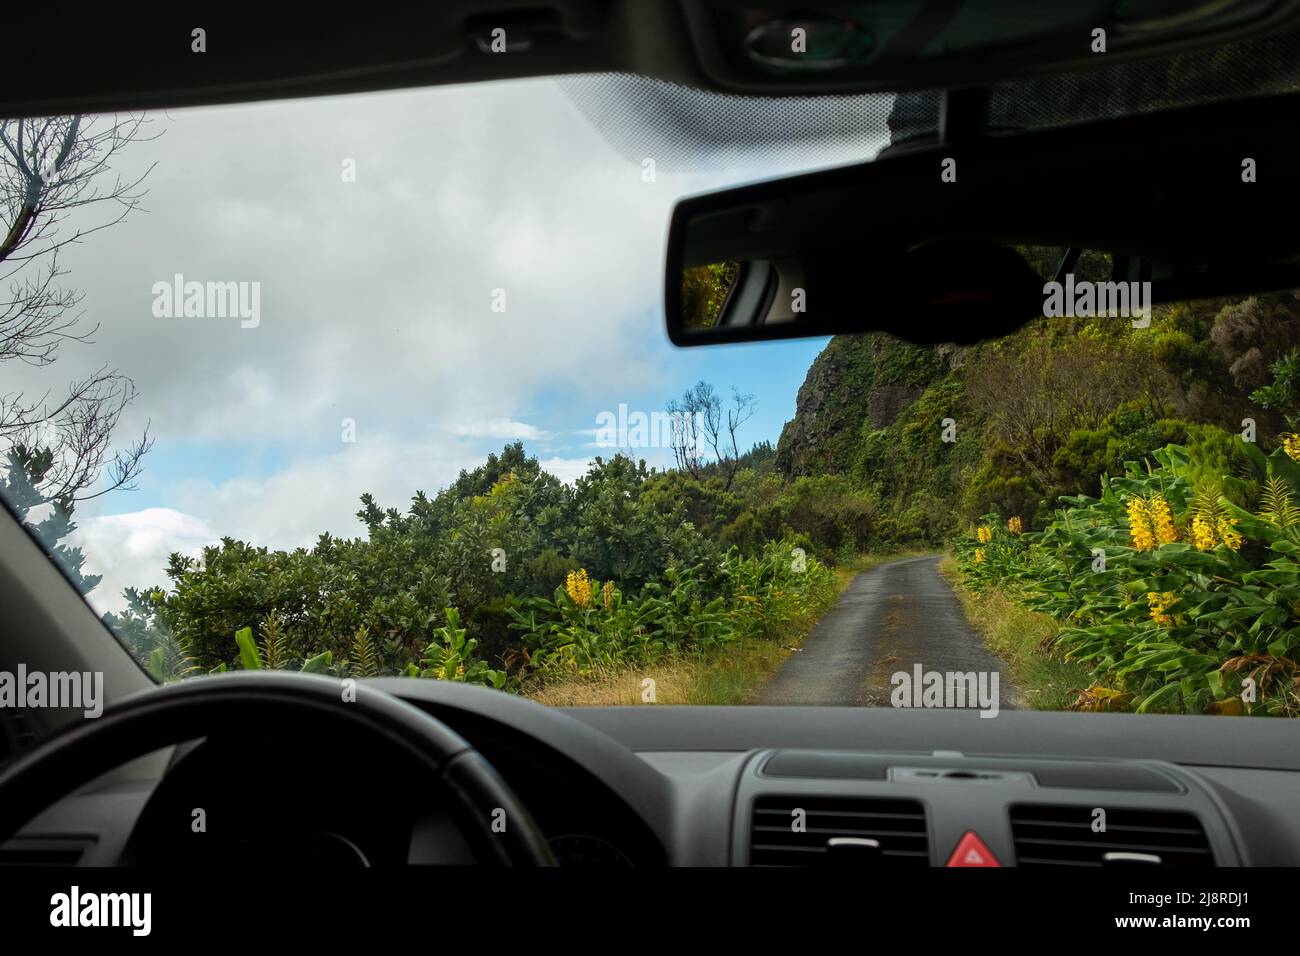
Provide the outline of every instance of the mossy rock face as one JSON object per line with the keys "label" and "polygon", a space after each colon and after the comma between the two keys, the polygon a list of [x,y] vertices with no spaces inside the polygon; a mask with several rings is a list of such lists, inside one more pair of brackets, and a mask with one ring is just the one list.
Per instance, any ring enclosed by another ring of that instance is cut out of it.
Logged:
{"label": "mossy rock face", "polygon": [[868,404],[867,418],[873,430],[884,429],[895,421],[904,408],[913,403],[921,396],[923,389],[915,386],[911,387],[900,385],[886,385],[882,384],[872,390]]}
{"label": "mossy rock face", "polygon": [[953,350],[911,345],[880,333],[860,336],[834,338],[814,362],[798,394],[795,417],[786,424],[777,447],[776,467],[787,476],[848,473],[854,457],[856,441],[865,421],[877,430],[892,425],[902,412],[919,398],[927,386],[947,374]]}

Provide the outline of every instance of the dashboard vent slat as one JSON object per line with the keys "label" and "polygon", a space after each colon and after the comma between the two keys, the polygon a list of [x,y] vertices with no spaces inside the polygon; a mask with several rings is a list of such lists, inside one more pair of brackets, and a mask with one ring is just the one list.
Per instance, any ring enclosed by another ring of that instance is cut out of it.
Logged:
{"label": "dashboard vent slat", "polygon": [[1094,807],[1039,805],[1014,805],[1009,812],[1017,863],[1021,866],[1067,866],[1100,867],[1106,865],[1105,854],[1118,854],[1117,860],[1135,854],[1158,858],[1163,866],[1214,866],[1215,861],[1203,826],[1193,814],[1184,811],[1119,808],[1107,809],[1104,832],[1093,831]]}
{"label": "dashboard vent slat", "polygon": [[53,867],[76,866],[84,857],[94,842],[88,839],[37,838],[15,837],[0,846],[0,867],[34,867],[49,866]]}
{"label": "dashboard vent slat", "polygon": [[[751,866],[819,866],[832,862],[828,842],[833,837],[862,838],[879,842],[879,865],[929,865],[929,847],[925,810],[919,801],[896,799],[763,796],[755,801],[750,823],[749,842]],[[797,808],[803,810],[805,825],[799,832],[792,826]]]}

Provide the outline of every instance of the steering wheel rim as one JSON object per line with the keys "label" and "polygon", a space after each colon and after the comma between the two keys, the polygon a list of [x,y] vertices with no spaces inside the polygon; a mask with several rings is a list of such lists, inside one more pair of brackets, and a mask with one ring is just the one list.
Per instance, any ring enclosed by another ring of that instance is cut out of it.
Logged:
{"label": "steering wheel rim", "polygon": [[[381,736],[442,783],[450,799],[451,815],[486,863],[507,866],[555,866],[546,838],[500,774],[464,738],[424,711],[396,697],[356,681],[350,688],[343,681],[323,676],[278,672],[244,672],[195,678],[139,693],[105,709],[99,718],[83,720],[49,738],[0,771],[0,844],[11,837],[37,814],[78,787],[121,764],[167,746],[219,733],[269,726],[286,715],[296,718],[320,716],[347,721],[359,730]],[[504,821],[504,828],[494,828],[493,821]]]}

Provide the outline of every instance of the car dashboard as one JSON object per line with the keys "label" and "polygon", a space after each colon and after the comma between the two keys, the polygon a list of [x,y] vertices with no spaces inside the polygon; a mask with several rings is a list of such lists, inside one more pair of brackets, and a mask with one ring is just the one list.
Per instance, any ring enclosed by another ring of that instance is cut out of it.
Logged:
{"label": "car dashboard", "polygon": [[[969,711],[902,712],[866,708],[658,707],[550,709],[507,694],[443,682],[392,678],[371,682],[432,714],[470,741],[503,775],[546,835],[558,863],[570,866],[1023,866],[1052,867],[1293,865],[1300,861],[1300,755],[1286,721],[1007,711],[988,721]],[[210,740],[177,748],[163,760],[141,760],[78,791],[43,812],[0,850],[0,865],[109,865],[121,861],[162,804],[189,815],[201,793],[208,819],[235,820],[222,860],[280,860],[328,865],[470,864],[475,860],[434,794],[408,792],[379,765],[331,740],[335,760],[323,774],[311,774],[292,748],[272,747],[264,758]]]}

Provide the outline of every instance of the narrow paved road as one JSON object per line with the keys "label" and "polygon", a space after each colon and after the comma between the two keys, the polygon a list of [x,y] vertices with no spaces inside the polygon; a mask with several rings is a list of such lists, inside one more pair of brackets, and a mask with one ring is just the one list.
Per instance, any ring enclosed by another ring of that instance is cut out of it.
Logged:
{"label": "narrow paved road", "polygon": [[832,705],[891,706],[891,675],[902,670],[910,675],[918,663],[925,672],[999,672],[999,708],[1015,709],[1019,696],[1002,664],[967,623],[960,601],[938,571],[939,555],[890,562],[860,573],[758,696],[756,703],[774,705]]}

